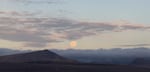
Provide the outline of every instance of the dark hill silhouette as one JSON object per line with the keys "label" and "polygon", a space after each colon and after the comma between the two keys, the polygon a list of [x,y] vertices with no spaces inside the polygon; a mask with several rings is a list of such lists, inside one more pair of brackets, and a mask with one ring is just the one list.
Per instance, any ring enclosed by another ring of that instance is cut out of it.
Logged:
{"label": "dark hill silhouette", "polygon": [[40,51],[37,51],[28,53],[16,54],[12,55],[0,56],[0,72],[150,72],[150,68],[140,67],[133,66],[127,65],[121,65],[105,64],[100,64],[84,63],[80,63],[76,61],[68,59],[48,50],[44,50]]}
{"label": "dark hill silhouette", "polygon": [[37,62],[55,62],[66,63],[70,63],[77,62],[77,61],[65,58],[51,51],[47,50],[43,50],[39,51],[36,51],[28,53],[17,54],[2,56],[0,56],[0,63],[6,62],[4,63],[8,62],[11,63],[9,62],[16,63],[21,63],[32,62],[30,63],[34,62],[32,63]]}
{"label": "dark hill silhouette", "polygon": [[146,66],[150,66],[150,58],[148,57],[149,58],[146,57],[144,58],[137,58],[131,63],[134,65]]}

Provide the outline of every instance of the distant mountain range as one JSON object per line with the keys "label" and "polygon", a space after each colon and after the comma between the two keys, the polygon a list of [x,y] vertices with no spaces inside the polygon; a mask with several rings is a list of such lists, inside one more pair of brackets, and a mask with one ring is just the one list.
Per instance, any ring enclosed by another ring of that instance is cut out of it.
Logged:
{"label": "distant mountain range", "polygon": [[106,64],[118,64],[123,65],[121,64],[125,65],[132,64],[132,62],[136,62],[134,61],[140,58],[144,58],[145,59],[150,58],[150,48],[146,48],[142,47],[140,48],[128,48],[124,49],[118,48],[109,49],[105,49],[89,50],[76,50],[72,49],[64,50],[51,50],[63,56],[68,58],[77,60],[82,62],[91,63]]}
{"label": "distant mountain range", "polygon": [[[112,64],[127,65],[131,64],[136,65],[136,64],[140,65],[144,64],[150,65],[150,48],[144,48],[140,47],[142,48],[131,48],[123,49],[119,48],[107,49],[87,50],[83,50],[71,49],[64,50],[52,49],[48,51],[49,50],[35,51],[25,51],[13,50],[4,48],[0,48],[0,55],[6,55],[4,56],[0,56],[0,62],[17,62],[21,61],[25,62],[29,62],[28,60],[30,60],[30,62],[45,62],[48,60],[49,63],[50,61],[50,60],[54,59],[54,61],[61,62],[63,60],[63,62],[67,61],[74,62],[76,60],[84,63],[88,63],[105,64]],[[57,60],[61,60],[61,61],[57,61]],[[60,59],[57,59],[58,58]],[[43,60],[40,60],[41,59]]]}

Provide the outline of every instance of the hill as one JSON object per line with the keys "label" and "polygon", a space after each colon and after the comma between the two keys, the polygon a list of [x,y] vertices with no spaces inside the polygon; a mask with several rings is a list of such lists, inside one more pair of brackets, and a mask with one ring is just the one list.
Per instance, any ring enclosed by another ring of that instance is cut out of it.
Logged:
{"label": "hill", "polygon": [[74,60],[68,59],[57,54],[51,51],[47,50],[42,50],[40,51],[36,51],[27,53],[17,54],[10,55],[0,56],[0,63],[20,63],[33,62],[33,63],[36,62],[56,62],[67,63],[65,62],[70,63],[77,62]]}

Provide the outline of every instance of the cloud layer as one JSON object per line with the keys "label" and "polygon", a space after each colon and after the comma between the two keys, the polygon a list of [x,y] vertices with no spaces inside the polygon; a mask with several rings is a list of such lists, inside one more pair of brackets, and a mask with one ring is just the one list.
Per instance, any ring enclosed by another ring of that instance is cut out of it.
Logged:
{"label": "cloud layer", "polygon": [[5,16],[19,16],[17,17],[22,16],[33,16],[39,14],[37,13],[30,13],[26,11],[22,12],[12,11],[0,11],[0,15]]}
{"label": "cloud layer", "polygon": [[[3,15],[1,16],[0,17],[0,39],[12,41],[19,42],[23,42],[25,47],[44,47],[48,44],[50,43],[61,42],[67,40],[75,40],[80,39],[84,37],[100,34],[104,32],[112,32],[130,30],[148,30],[150,27],[148,26],[133,24],[132,23],[124,24],[120,25],[109,22],[95,22],[81,21],[68,19],[64,19],[47,17],[41,17],[31,16],[34,15],[33,13],[21,13],[14,11],[7,12],[3,11],[0,11],[0,15]],[[4,16],[8,14],[11,16]],[[29,14],[30,16],[28,16]]]}
{"label": "cloud layer", "polygon": [[52,4],[60,2],[62,0],[9,0],[7,1],[18,2],[28,4]]}
{"label": "cloud layer", "polygon": [[122,47],[141,47],[150,46],[150,44],[134,44],[130,45],[119,45]]}

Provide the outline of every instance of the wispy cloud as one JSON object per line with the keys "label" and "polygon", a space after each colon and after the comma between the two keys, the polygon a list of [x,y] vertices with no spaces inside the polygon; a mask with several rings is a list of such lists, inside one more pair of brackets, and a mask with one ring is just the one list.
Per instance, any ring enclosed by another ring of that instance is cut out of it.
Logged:
{"label": "wispy cloud", "polygon": [[[13,41],[18,42],[22,42],[26,44],[23,46],[38,47],[43,47],[47,45],[49,43],[61,42],[65,40],[75,40],[80,39],[84,37],[100,34],[103,32],[109,31],[110,32],[114,32],[117,30],[123,31],[128,30],[148,30],[150,27],[148,26],[141,25],[135,24],[124,24],[120,25],[109,22],[95,22],[81,21],[68,19],[64,19],[47,17],[31,17],[24,16],[26,15],[26,13],[21,13],[14,11],[10,12],[0,11],[0,14],[8,14],[12,15],[11,17],[7,16],[0,16],[0,39]],[[33,13],[31,13],[27,13],[28,16],[29,15]],[[21,17],[16,17],[16,16],[20,16]]]}
{"label": "wispy cloud", "polygon": [[134,44],[130,45],[119,45],[122,47],[143,47],[150,46],[150,44]]}
{"label": "wispy cloud", "polygon": [[0,15],[3,16],[11,16],[15,17],[18,16],[16,17],[21,16],[25,16],[23,17],[28,16],[35,16],[40,14],[40,12],[33,12],[33,13],[26,11],[22,12],[12,11],[0,11]]}
{"label": "wispy cloud", "polygon": [[63,1],[61,0],[7,0],[9,1],[18,2],[28,4],[53,4]]}

